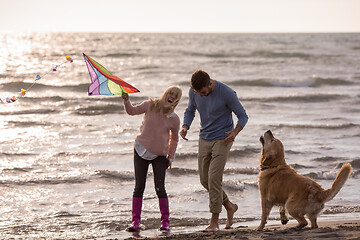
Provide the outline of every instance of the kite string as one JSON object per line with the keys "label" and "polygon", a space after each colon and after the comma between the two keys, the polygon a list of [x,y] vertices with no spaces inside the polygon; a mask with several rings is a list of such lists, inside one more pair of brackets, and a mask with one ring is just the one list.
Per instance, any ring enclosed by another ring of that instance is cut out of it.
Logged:
{"label": "kite string", "polygon": [[38,75],[37,74],[36,78],[32,84],[26,89],[23,89],[22,87],[20,94],[15,95],[17,96],[17,97],[13,96],[12,98],[7,97],[5,101],[3,101],[0,97],[0,103],[11,103],[16,101],[18,96],[19,97],[24,97],[27,91],[29,91],[37,82],[39,80],[47,75],[51,72],[55,72],[57,69],[59,67],[67,63],[68,62],[72,63],[73,61],[73,60],[68,54],[66,57],[66,61],[60,64],[56,64],[51,70],[47,72],[43,75],[42,76]]}
{"label": "kite string", "polygon": [[30,85],[31,86],[27,88],[26,91],[30,90],[37,82],[39,80],[42,78],[43,78],[50,73],[56,71],[58,67],[62,66],[62,65],[67,63],[68,61],[67,59],[67,61],[57,65],[55,65],[53,69],[51,70],[53,71],[49,71],[47,72],[43,75],[42,76],[38,75],[37,74],[37,79],[35,79],[35,81]]}

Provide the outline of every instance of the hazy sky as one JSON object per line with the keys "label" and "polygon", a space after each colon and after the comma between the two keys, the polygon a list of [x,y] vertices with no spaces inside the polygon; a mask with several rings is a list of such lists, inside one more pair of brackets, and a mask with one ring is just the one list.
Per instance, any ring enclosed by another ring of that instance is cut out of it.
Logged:
{"label": "hazy sky", "polygon": [[0,0],[0,31],[53,31],[124,32],[360,32],[360,0]]}

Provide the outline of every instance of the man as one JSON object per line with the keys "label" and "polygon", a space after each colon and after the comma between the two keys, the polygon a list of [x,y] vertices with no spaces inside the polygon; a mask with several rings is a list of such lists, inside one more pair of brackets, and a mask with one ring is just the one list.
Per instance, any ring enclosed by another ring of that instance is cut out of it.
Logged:
{"label": "man", "polygon": [[[233,216],[239,207],[230,201],[222,188],[222,181],[224,168],[233,142],[238,134],[247,123],[248,117],[237,96],[235,91],[226,85],[213,79],[203,70],[196,70],[191,77],[191,88],[189,91],[189,101],[188,106],[184,114],[184,123],[180,132],[181,137],[186,140],[187,133],[195,116],[196,109],[200,113],[201,127],[199,137],[198,164],[200,178],[200,182],[209,194],[209,207],[212,214],[209,226],[204,231],[219,231],[219,215],[222,209],[223,204],[227,212],[227,217],[226,228],[230,228],[233,223]],[[236,127],[234,128],[232,113],[234,112],[238,119]]]}

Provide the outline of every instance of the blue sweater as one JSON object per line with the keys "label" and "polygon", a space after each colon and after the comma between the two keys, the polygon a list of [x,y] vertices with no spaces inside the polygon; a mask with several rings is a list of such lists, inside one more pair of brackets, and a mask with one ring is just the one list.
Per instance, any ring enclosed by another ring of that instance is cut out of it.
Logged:
{"label": "blue sweater", "polygon": [[200,138],[209,141],[217,139],[224,139],[229,136],[225,132],[232,130],[234,127],[232,112],[234,112],[238,119],[237,124],[241,125],[244,128],[248,120],[248,117],[245,110],[239,100],[235,91],[223,83],[216,81],[215,89],[211,94],[202,97],[190,88],[189,93],[189,102],[184,114],[184,125],[190,126],[195,116],[196,109],[199,112],[201,121]]}

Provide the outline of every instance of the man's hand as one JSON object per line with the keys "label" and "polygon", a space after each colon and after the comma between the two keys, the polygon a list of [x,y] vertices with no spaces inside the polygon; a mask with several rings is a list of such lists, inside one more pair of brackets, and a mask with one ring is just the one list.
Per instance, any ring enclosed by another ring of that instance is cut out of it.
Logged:
{"label": "man's hand", "polygon": [[237,135],[234,130],[230,130],[232,131],[224,132],[228,135],[230,135],[225,139],[224,140],[226,143],[233,142],[235,139]]}
{"label": "man's hand", "polygon": [[189,129],[188,126],[184,125],[183,126],[180,132],[180,136],[185,140],[188,141],[188,139],[186,137],[188,129]]}
{"label": "man's hand", "polygon": [[224,142],[229,143],[229,142],[233,142],[240,131],[243,129],[241,125],[236,125],[235,129],[231,130],[232,131],[224,132],[228,135],[229,135],[225,140],[224,138]]}

